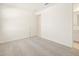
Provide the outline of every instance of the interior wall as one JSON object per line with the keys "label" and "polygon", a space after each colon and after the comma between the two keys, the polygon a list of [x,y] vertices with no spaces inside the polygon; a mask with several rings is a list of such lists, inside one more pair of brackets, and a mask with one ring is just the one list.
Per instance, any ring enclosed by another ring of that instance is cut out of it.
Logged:
{"label": "interior wall", "polygon": [[73,40],[75,41],[79,41],[79,30],[73,30]]}
{"label": "interior wall", "polygon": [[37,31],[36,26],[37,25],[36,21],[36,17],[33,12],[28,11],[23,9],[15,8],[17,7],[11,7],[5,6],[1,8],[1,20],[0,18],[1,26],[1,30],[3,31],[0,31],[1,32],[2,32],[1,36],[2,34],[2,39],[0,39],[0,42],[4,42],[13,40],[27,38],[31,36],[36,36],[37,35]]}
{"label": "interior wall", "polygon": [[41,31],[39,36],[40,36],[49,40],[62,44],[67,46],[72,47],[72,4],[68,3],[69,4],[57,4],[54,6],[52,6],[44,10],[39,13],[41,16],[41,20],[40,18],[41,22]]}

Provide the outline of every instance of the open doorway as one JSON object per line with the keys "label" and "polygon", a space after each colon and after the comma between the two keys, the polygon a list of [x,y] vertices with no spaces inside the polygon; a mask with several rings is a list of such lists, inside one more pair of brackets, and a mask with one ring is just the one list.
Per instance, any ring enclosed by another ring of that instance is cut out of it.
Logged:
{"label": "open doorway", "polygon": [[73,3],[73,47],[77,49],[79,49],[79,3],[75,3],[74,5]]}

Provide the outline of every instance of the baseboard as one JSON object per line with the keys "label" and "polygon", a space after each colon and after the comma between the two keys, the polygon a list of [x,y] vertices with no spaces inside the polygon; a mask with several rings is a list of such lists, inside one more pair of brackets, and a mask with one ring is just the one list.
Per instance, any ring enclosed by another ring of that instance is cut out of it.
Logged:
{"label": "baseboard", "polygon": [[72,48],[72,46],[67,45],[61,42],[56,41],[48,39],[49,38],[43,37],[41,36],[40,38],[48,40],[58,44],[69,48]]}
{"label": "baseboard", "polygon": [[18,40],[26,39],[34,37],[38,37],[36,35],[34,36],[26,37],[18,39],[8,40],[4,41],[0,41],[0,44],[6,43]]}

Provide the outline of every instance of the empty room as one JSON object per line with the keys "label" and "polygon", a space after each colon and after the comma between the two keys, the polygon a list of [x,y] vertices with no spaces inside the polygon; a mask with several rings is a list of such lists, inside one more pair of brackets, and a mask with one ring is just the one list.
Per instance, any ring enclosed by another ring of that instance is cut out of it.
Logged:
{"label": "empty room", "polygon": [[[75,33],[75,30],[76,32],[78,28],[75,28],[75,24],[76,24],[73,19],[74,19],[74,16],[73,16],[75,12],[76,6],[79,4],[65,3],[0,3],[0,56],[79,56],[79,49],[75,48],[75,46],[78,46],[73,42],[77,42],[75,40],[78,32]],[[79,12],[79,9],[78,10]]]}

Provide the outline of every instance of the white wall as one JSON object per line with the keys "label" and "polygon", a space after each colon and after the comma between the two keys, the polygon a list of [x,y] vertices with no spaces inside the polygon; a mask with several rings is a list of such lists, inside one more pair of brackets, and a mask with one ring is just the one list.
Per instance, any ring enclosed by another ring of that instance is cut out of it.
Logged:
{"label": "white wall", "polygon": [[0,42],[4,42],[13,40],[27,38],[31,36],[35,36],[37,33],[36,24],[37,26],[36,21],[36,16],[31,12],[23,9],[15,8],[17,7],[12,7],[4,6],[6,7],[2,7],[1,12],[1,17],[2,17],[0,21],[1,23],[1,28],[2,32],[1,30],[2,34],[2,38],[4,39],[0,39]]}
{"label": "white wall", "polygon": [[73,40],[75,41],[79,41],[79,30],[73,30]]}
{"label": "white wall", "polygon": [[49,40],[62,44],[67,46],[72,47],[72,4],[55,4],[57,5],[48,8],[42,11],[41,11],[40,15],[41,13],[41,31],[40,36]]}

